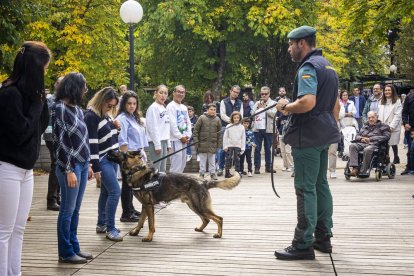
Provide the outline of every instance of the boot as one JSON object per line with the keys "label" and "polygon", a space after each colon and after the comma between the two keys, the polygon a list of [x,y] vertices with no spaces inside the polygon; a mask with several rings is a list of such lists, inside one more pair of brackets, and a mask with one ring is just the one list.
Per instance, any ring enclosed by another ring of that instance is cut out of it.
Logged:
{"label": "boot", "polygon": [[234,175],[230,174],[230,170],[228,169],[226,169],[225,174],[225,178],[230,178]]}
{"label": "boot", "polygon": [[315,249],[321,252],[326,253],[332,253],[332,247],[330,237],[326,237],[324,238],[319,238],[321,239],[316,238],[314,243],[313,245],[314,249]]}

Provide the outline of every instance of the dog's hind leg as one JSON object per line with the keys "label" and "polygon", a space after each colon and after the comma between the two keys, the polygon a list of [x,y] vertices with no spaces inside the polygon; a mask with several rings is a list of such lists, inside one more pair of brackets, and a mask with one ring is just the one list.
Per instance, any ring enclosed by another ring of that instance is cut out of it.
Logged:
{"label": "dog's hind leg", "polygon": [[154,206],[152,205],[145,205],[145,209],[148,216],[149,231],[147,237],[146,237],[142,239],[142,242],[150,242],[152,241],[155,230],[155,223]]}
{"label": "dog's hind leg", "polygon": [[210,220],[199,211],[195,209],[193,205],[192,205],[190,201],[188,201],[186,202],[190,209],[200,217],[202,221],[202,225],[199,225],[201,226],[195,228],[194,230],[198,232],[203,232],[203,231],[210,221]]}
{"label": "dog's hind leg", "polygon": [[140,218],[137,225],[134,229],[130,231],[129,235],[134,236],[138,235],[140,231],[144,224],[147,217],[147,212],[145,208],[143,206],[141,213]]}
{"label": "dog's hind leg", "polygon": [[218,232],[212,237],[216,238],[220,238],[222,237],[223,219],[223,218],[215,214],[212,210],[207,210],[205,214],[206,217],[211,219],[212,220],[217,224],[218,228]]}

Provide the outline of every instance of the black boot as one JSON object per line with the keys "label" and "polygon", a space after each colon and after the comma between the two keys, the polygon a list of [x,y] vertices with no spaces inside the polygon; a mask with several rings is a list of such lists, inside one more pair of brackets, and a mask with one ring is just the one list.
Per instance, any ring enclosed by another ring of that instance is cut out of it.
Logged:
{"label": "black boot", "polygon": [[275,251],[275,255],[277,259],[284,260],[311,260],[315,259],[314,247],[310,247],[306,249],[299,249],[292,245],[280,251]]}
{"label": "black boot", "polygon": [[399,156],[395,156],[393,162],[395,164],[400,164],[400,161]]}
{"label": "black boot", "polygon": [[326,237],[321,239],[316,239],[314,243],[313,244],[314,249],[315,249],[321,252],[326,253],[332,253],[332,247],[330,237]]}
{"label": "black boot", "polygon": [[226,169],[225,174],[225,178],[230,178],[234,175],[230,174],[230,170]]}

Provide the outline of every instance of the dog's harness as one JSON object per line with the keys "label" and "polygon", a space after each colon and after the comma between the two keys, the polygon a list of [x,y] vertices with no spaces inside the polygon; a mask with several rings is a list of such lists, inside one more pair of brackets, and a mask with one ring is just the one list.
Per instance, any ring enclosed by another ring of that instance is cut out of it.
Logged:
{"label": "dog's harness", "polygon": [[130,188],[134,191],[152,191],[158,189],[161,184],[162,181],[165,176],[165,173],[157,173],[153,175],[150,180],[144,183],[137,187],[132,187]]}

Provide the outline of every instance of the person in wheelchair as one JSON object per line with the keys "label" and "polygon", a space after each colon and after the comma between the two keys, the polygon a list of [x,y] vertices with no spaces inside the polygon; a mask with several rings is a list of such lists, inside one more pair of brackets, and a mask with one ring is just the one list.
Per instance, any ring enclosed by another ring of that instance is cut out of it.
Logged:
{"label": "person in wheelchair", "polygon": [[[371,161],[374,151],[378,146],[381,142],[385,142],[389,140],[391,135],[391,131],[389,126],[385,124],[378,120],[378,115],[374,112],[370,110],[367,115],[368,122],[362,127],[360,131],[355,138],[355,143],[352,143],[349,147],[349,152],[350,156],[349,167],[352,167],[351,176],[359,176],[368,174],[369,165]],[[363,158],[361,167],[361,171],[359,172],[358,156],[358,152],[363,150]]]}

